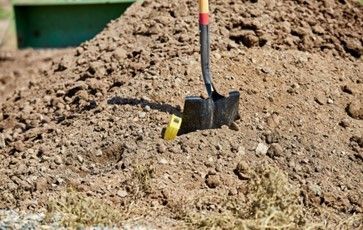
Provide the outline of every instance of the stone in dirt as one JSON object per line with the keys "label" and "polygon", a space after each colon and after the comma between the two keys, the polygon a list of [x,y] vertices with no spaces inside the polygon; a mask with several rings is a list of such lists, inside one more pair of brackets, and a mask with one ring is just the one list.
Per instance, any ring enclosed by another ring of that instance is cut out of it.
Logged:
{"label": "stone in dirt", "polygon": [[219,187],[221,184],[221,180],[219,175],[215,175],[209,174],[206,177],[205,182],[208,187],[213,189]]}
{"label": "stone in dirt", "polygon": [[269,148],[267,145],[261,142],[261,143],[258,144],[255,150],[256,154],[259,155],[265,155],[267,152]]}
{"label": "stone in dirt", "polygon": [[349,119],[346,118],[344,119],[338,124],[344,128],[346,128],[350,127],[350,123]]}
{"label": "stone in dirt", "polygon": [[246,180],[250,179],[251,175],[250,176],[251,169],[249,165],[246,162],[242,161],[238,163],[234,171],[235,175],[236,174],[240,180]]}
{"label": "stone in dirt", "polygon": [[119,197],[124,198],[128,196],[128,192],[125,190],[122,189],[118,191],[117,194]]}
{"label": "stone in dirt", "polygon": [[283,149],[281,145],[277,143],[272,143],[267,152],[267,154],[270,158],[274,158],[282,156],[283,153]]}
{"label": "stone in dirt", "polygon": [[348,106],[346,110],[347,110],[348,115],[355,119],[363,120],[363,96],[352,101]]}

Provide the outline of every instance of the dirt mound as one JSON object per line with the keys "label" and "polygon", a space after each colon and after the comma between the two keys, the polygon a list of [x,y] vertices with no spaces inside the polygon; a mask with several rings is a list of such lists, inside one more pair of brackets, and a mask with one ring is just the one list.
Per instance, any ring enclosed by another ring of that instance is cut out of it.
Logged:
{"label": "dirt mound", "polygon": [[0,77],[0,103],[4,101],[9,94],[13,93],[16,88],[20,88],[27,85],[31,80],[42,74],[48,70],[57,56],[62,56],[68,52],[68,50],[43,50],[39,51],[29,50],[20,51],[16,52],[12,51],[0,50],[0,70],[1,68]]}
{"label": "dirt mound", "polygon": [[[187,219],[180,219],[179,211],[190,213],[229,213],[232,209],[224,203],[239,199],[250,199],[247,190],[254,182],[241,165],[254,165],[258,162],[267,162],[288,174],[289,182],[300,189],[298,204],[309,210],[308,219],[320,222],[327,219],[331,225],[354,214],[362,215],[362,195],[362,134],[363,126],[360,113],[363,64],[361,59],[363,30],[363,7],[352,1],[324,1],[320,2],[296,1],[211,1],[213,14],[212,39],[212,65],[216,85],[223,94],[234,88],[241,92],[240,110],[241,118],[232,129],[225,128],[186,134],[171,142],[162,141],[161,133],[171,113],[180,114],[185,95],[205,95],[200,77],[197,13],[196,2],[187,0],[180,1],[152,0],[133,5],[123,17],[111,23],[94,39],[83,44],[28,84],[26,88],[19,89],[1,105],[0,128],[0,163],[0,208],[36,209],[46,206],[49,196],[61,193],[70,187],[91,197],[107,200],[118,207],[127,207],[136,199],[139,203],[136,207],[145,209],[145,213],[157,216],[162,215],[185,224]],[[220,197],[232,197],[227,200]]]}

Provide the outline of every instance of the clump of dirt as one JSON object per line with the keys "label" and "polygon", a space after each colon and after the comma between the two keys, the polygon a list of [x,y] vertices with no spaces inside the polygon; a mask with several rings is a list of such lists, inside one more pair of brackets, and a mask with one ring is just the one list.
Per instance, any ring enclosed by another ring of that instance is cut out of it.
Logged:
{"label": "clump of dirt", "polygon": [[[184,205],[183,210],[189,211],[218,213],[223,202],[215,197],[228,197],[236,203],[239,198],[252,201],[246,194],[252,176],[244,165],[254,165],[262,161],[283,171],[294,186],[301,188],[299,195],[308,220],[319,223],[325,221],[330,226],[337,226],[342,220],[362,215],[362,174],[363,154],[361,142],[363,129],[358,98],[362,97],[362,15],[363,7],[354,1],[325,1],[321,2],[293,1],[211,1],[213,15],[212,34],[212,67],[216,88],[225,95],[231,88],[241,91],[240,112],[241,118],[233,126],[182,135],[172,142],[162,140],[161,133],[171,114],[180,114],[185,95],[205,95],[200,77],[197,7],[196,1],[146,0],[131,7],[123,17],[112,22],[97,36],[61,58],[27,84],[25,88],[19,88],[0,106],[0,160],[2,167],[0,174],[0,208],[18,208],[31,211],[46,207],[48,196],[61,194],[69,186],[90,197],[107,200],[120,209],[126,209],[128,201],[138,199],[145,209],[148,217],[164,215],[168,220],[159,221],[165,226],[184,225],[187,221],[180,218],[174,204]],[[264,204],[252,212],[258,215],[258,210],[269,213]],[[288,220],[289,224],[298,224],[294,213],[294,218]],[[272,215],[270,221],[282,219]],[[242,160],[246,164],[236,167]]]}

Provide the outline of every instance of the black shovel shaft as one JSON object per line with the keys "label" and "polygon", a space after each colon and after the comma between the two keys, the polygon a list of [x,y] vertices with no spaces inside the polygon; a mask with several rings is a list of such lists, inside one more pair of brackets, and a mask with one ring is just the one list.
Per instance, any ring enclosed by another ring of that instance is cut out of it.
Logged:
{"label": "black shovel shaft", "polygon": [[201,61],[201,65],[203,78],[206,88],[209,97],[211,97],[213,91],[214,91],[211,74],[210,65],[210,47],[209,34],[209,30],[208,25],[200,25],[200,35]]}
{"label": "black shovel shaft", "polygon": [[201,64],[203,79],[205,83],[206,89],[208,93],[209,97],[211,97],[214,90],[211,74],[210,67],[210,48],[209,27],[209,5],[208,0],[200,0],[199,9],[199,20],[200,34]]}

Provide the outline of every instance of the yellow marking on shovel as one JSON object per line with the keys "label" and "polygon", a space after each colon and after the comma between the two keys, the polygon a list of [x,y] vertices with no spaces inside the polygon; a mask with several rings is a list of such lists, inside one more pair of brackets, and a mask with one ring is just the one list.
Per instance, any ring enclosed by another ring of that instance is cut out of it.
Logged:
{"label": "yellow marking on shovel", "polygon": [[165,131],[164,138],[166,140],[174,140],[177,136],[179,130],[181,126],[182,120],[183,119],[175,115],[172,115],[170,119],[169,123]]}

